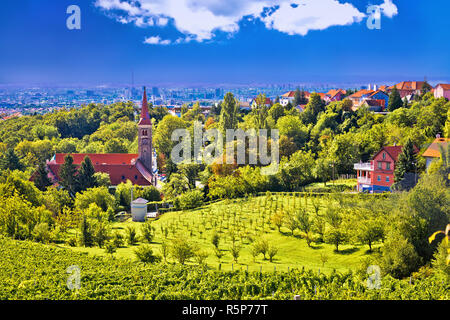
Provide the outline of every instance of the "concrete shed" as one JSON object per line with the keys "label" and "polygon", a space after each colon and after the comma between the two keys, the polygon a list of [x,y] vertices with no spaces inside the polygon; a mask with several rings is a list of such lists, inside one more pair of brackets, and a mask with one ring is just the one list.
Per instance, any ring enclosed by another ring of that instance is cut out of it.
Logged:
{"label": "concrete shed", "polygon": [[148,201],[144,199],[140,198],[136,199],[137,200],[132,201],[131,206],[132,220],[135,222],[145,222],[145,220],[147,213],[147,205]]}

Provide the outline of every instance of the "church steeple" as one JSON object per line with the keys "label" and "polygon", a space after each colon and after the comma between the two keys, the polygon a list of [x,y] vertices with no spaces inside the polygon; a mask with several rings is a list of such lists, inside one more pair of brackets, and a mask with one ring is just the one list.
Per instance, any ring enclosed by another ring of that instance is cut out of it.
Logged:
{"label": "church steeple", "polygon": [[148,172],[152,173],[152,125],[151,120],[149,115],[146,88],[144,87],[142,106],[140,120],[138,126],[138,143],[139,159],[141,163],[145,166]]}
{"label": "church steeple", "polygon": [[150,125],[152,124],[151,121],[149,114],[148,108],[148,104],[146,91],[146,87],[144,87],[144,89],[142,105],[140,120],[139,125]]}

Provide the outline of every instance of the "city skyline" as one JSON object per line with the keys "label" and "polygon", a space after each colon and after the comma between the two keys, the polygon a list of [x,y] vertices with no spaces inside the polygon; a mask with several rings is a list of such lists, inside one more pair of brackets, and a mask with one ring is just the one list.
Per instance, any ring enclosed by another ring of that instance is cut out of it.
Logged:
{"label": "city skyline", "polygon": [[[426,77],[431,83],[448,82],[450,77],[450,63],[446,56],[450,49],[448,29],[449,23],[445,16],[450,5],[442,0],[431,3],[382,0],[357,0],[347,1],[325,0],[316,1],[316,7],[308,0],[292,0],[287,7],[285,1],[280,1],[280,6],[274,6],[274,1],[261,1],[266,7],[253,0],[238,2],[225,6],[216,1],[181,1],[178,10],[169,9],[171,1],[156,1],[160,6],[151,7],[148,0],[130,2],[122,0],[37,1],[33,0],[15,1],[5,0],[0,17],[0,45],[3,49],[0,53],[0,85],[37,86],[130,86],[132,71],[136,87],[145,85],[164,87],[227,86],[298,83],[348,85],[373,83],[388,84],[406,80],[422,80]],[[368,5],[383,6],[380,30],[371,30],[366,26]],[[65,24],[69,16],[66,11],[70,5],[79,5],[81,12],[81,30],[69,30]],[[216,19],[189,24],[181,19],[179,13],[183,8],[193,14],[200,12]],[[290,17],[290,25],[282,25],[279,19]]]}

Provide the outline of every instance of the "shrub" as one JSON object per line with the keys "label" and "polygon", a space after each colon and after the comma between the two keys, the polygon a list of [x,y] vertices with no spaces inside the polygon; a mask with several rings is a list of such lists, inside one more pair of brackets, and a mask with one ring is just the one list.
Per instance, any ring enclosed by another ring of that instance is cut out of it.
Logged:
{"label": "shrub", "polygon": [[51,232],[50,232],[48,223],[39,223],[34,227],[33,232],[34,239],[39,242],[46,243],[50,242],[51,238]]}
{"label": "shrub", "polygon": [[125,229],[126,233],[126,238],[128,245],[134,245],[138,242],[136,230],[134,227],[130,226],[129,226]]}
{"label": "shrub", "polygon": [[141,262],[148,263],[157,263],[161,261],[161,257],[158,256],[153,254],[153,251],[150,245],[143,245],[139,247],[138,247],[134,252],[136,256]]}

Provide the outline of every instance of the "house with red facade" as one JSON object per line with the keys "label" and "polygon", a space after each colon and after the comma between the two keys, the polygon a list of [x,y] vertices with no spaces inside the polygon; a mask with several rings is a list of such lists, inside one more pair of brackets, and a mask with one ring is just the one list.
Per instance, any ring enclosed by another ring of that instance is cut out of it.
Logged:
{"label": "house with red facade", "polygon": [[399,155],[402,151],[402,146],[388,146],[383,148],[378,152],[377,152],[369,163],[360,163],[354,164],[354,168],[357,172],[357,188],[359,192],[368,192],[370,193],[391,192],[391,186],[395,183],[394,176],[395,165]]}
{"label": "house with red facade", "polygon": [[[73,162],[78,168],[86,156],[90,158],[96,172],[101,172],[109,174],[111,185],[116,186],[129,180],[136,185],[144,186],[157,185],[156,177],[154,174],[153,165],[155,162],[153,158],[152,137],[152,123],[149,115],[146,91],[144,87],[144,92],[140,120],[138,126],[138,154],[71,154],[74,160]],[[56,184],[60,181],[59,173],[62,165],[67,154],[56,154],[46,164],[48,175],[52,182]]]}

